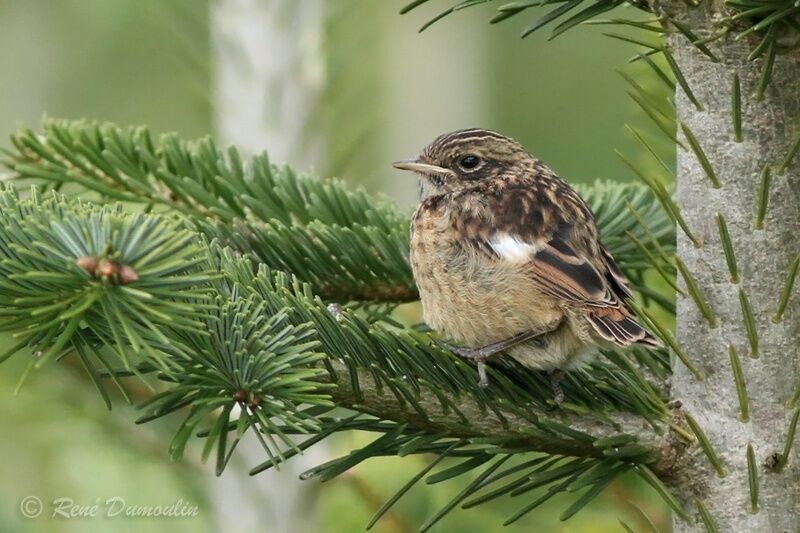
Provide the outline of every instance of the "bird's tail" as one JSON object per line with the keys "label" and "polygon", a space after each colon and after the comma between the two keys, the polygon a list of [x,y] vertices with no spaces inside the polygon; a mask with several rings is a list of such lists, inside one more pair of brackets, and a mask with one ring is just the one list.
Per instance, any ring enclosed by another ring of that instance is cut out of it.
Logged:
{"label": "bird's tail", "polygon": [[629,346],[635,344],[640,344],[655,348],[664,346],[659,340],[635,320],[630,311],[622,307],[607,307],[593,310],[585,316],[601,338],[621,346]]}

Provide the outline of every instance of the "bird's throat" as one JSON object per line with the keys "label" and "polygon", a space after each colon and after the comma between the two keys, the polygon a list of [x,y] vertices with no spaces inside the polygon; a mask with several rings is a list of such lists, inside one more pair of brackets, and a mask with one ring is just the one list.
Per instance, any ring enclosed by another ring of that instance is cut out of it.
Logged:
{"label": "bird's throat", "polygon": [[445,182],[445,177],[434,175],[425,175],[420,177],[419,182],[420,200],[424,200],[432,196],[440,195],[449,192]]}

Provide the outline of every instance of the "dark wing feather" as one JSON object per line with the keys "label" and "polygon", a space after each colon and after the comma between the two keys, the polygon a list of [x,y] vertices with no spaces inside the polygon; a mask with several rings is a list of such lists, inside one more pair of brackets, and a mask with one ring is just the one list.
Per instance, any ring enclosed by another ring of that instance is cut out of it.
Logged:
{"label": "dark wing feather", "polygon": [[629,282],[626,276],[625,276],[608,250],[601,246],[602,259],[607,270],[607,277],[615,293],[623,299],[633,298],[633,294],[629,286]]}

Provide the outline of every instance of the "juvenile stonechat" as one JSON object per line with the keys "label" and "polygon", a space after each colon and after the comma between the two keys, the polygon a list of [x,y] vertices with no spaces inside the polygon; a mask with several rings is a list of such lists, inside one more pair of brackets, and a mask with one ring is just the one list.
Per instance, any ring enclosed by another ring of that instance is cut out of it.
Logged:
{"label": "juvenile stonechat", "polygon": [[496,354],[505,353],[530,369],[550,370],[557,402],[564,398],[557,383],[564,372],[576,366],[604,344],[626,347],[637,343],[660,347],[660,343],[638,323],[626,301],[633,297],[627,280],[601,241],[592,211],[574,189],[514,140],[486,129],[465,129],[439,136],[415,159],[396,162],[393,167],[418,174],[421,199],[412,220],[410,261],[419,291],[425,323],[457,345],[450,346],[457,354],[477,361],[481,385],[487,385],[485,362]]}

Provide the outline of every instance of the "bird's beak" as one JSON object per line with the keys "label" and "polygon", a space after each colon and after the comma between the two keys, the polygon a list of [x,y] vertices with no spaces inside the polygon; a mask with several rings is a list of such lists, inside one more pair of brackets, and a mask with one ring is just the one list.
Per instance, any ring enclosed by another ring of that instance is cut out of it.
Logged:
{"label": "bird's beak", "polygon": [[420,174],[427,175],[441,176],[444,175],[451,175],[454,173],[449,169],[425,163],[418,160],[401,160],[393,163],[393,167],[402,170],[412,171]]}

